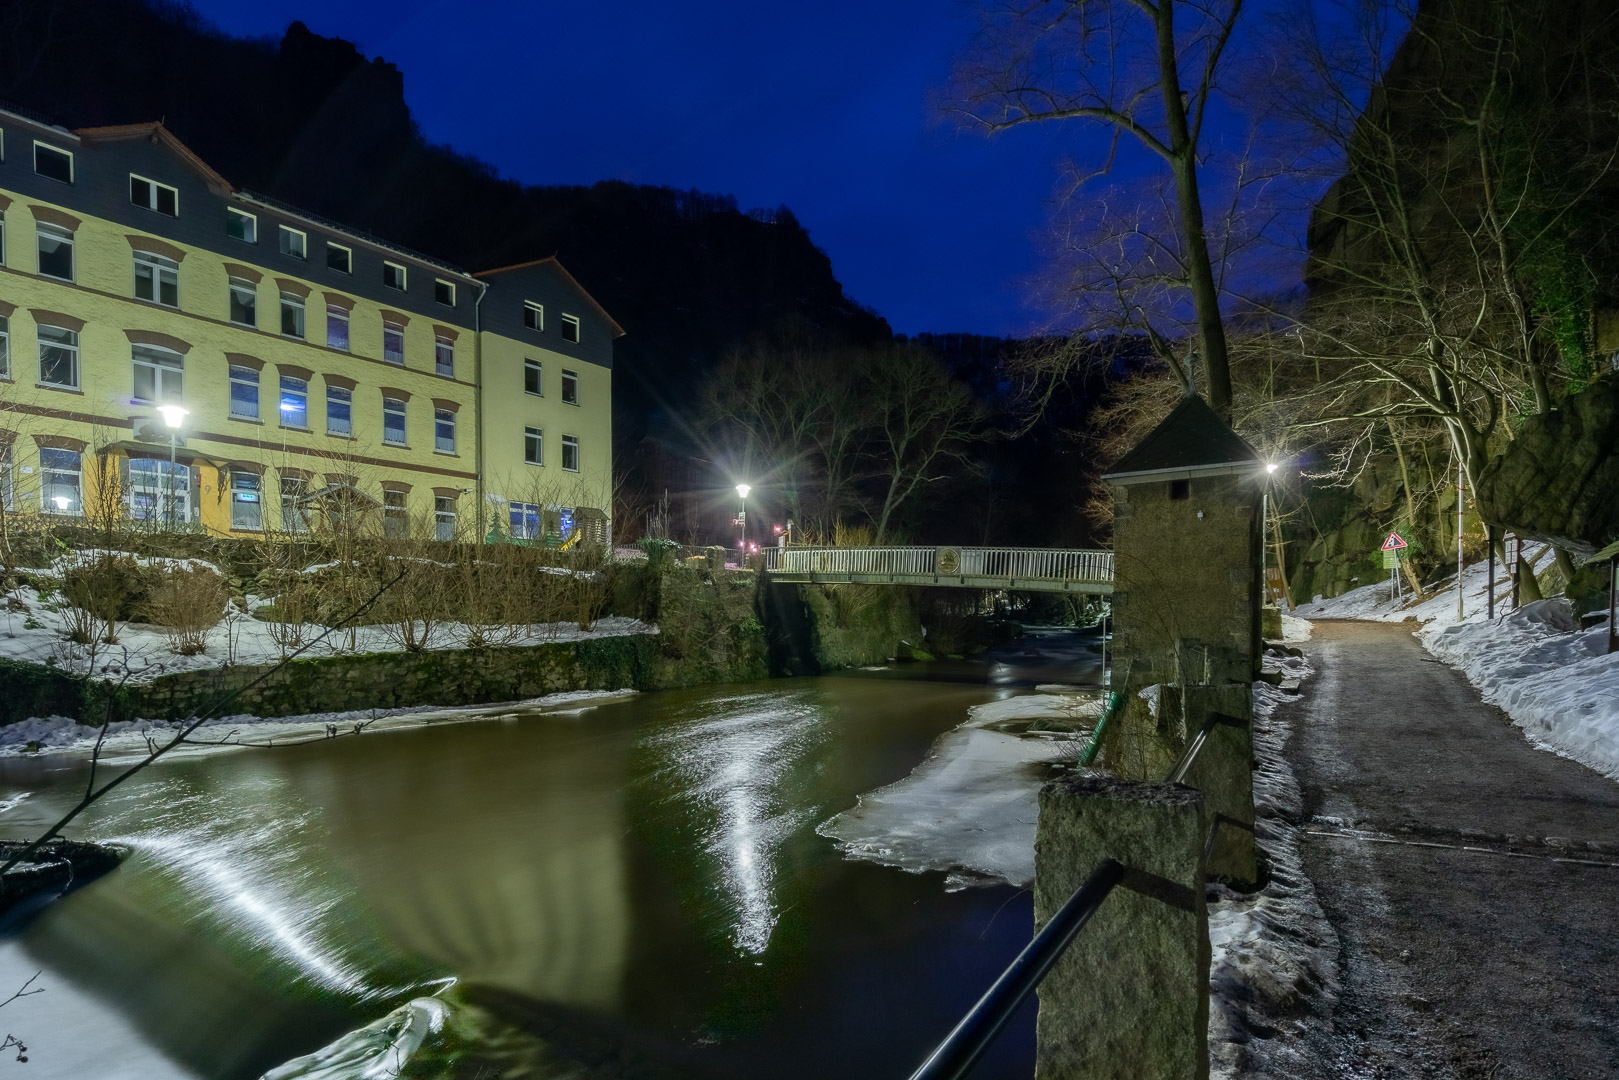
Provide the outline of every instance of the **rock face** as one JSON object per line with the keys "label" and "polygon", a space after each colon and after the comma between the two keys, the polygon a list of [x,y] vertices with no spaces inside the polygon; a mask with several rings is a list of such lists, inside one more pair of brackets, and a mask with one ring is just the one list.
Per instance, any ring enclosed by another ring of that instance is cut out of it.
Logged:
{"label": "rock face", "polygon": [[1531,538],[1553,543],[1572,553],[1589,554],[1619,538],[1619,378],[1608,375],[1566,399],[1552,413],[1528,419],[1506,451],[1488,465],[1478,483],[1478,506],[1485,520]]}

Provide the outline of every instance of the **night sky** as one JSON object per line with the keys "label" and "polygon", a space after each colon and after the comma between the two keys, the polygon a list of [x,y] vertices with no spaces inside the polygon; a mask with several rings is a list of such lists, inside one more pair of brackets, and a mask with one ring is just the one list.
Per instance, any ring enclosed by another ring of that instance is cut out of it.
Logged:
{"label": "night sky", "polygon": [[937,108],[955,59],[974,31],[974,5],[946,0],[819,0],[814,4],[618,2],[436,3],[413,0],[270,0],[250,5],[222,0],[196,0],[195,8],[226,33],[277,38],[298,18],[317,33],[351,40],[368,56],[382,56],[403,70],[408,104],[427,138],[489,161],[505,176],[536,184],[622,180],[733,194],[742,208],[788,205],[827,254],[850,296],[882,313],[898,332],[949,331],[1019,335],[1048,328],[1048,316],[1026,302],[1026,281],[1041,266],[1040,238],[1065,155],[1094,156],[1103,135],[1094,127],[1039,125],[995,137],[962,131]]}

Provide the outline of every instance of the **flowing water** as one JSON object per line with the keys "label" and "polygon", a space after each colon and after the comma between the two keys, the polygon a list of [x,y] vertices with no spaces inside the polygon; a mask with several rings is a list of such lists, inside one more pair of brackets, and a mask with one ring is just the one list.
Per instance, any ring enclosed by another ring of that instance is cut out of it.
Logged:
{"label": "flowing water", "polygon": [[[891,1077],[907,1075],[1030,937],[1030,897],[1006,886],[945,891],[945,878],[844,860],[814,828],[865,792],[908,775],[935,737],[966,719],[967,707],[1051,681],[1094,683],[1099,671],[1086,640],[1051,634],[982,662],[952,662],[650,694],[569,714],[533,714],[190,758],[151,768],[81,818],[76,834],[128,845],[123,867],[0,932],[0,998],[37,970],[43,992],[0,1009],[0,1028],[29,1044],[29,1077],[252,1078],[375,1022],[410,1000],[439,995],[415,1031],[427,1041],[404,1075],[472,1077]],[[84,762],[61,758],[0,760],[0,836],[30,836],[71,802],[85,782]],[[979,1075],[1028,1076],[1032,1069],[1033,1008],[1024,1009]],[[322,1077],[362,1076],[329,1050]]]}

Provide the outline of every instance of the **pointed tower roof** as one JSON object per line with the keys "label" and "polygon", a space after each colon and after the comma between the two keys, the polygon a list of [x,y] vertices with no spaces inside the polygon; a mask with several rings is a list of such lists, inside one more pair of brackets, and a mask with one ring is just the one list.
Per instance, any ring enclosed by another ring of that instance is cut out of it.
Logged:
{"label": "pointed tower roof", "polygon": [[1102,479],[1122,483],[1242,473],[1259,469],[1263,463],[1261,455],[1219,418],[1200,396],[1189,395],[1155,428],[1104,475]]}

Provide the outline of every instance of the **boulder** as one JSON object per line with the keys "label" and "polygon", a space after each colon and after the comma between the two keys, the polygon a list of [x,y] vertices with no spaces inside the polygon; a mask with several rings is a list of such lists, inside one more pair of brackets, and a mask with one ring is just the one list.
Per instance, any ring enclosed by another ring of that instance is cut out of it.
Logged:
{"label": "boulder", "polygon": [[1554,411],[1526,419],[1513,442],[1486,467],[1479,479],[1477,495],[1479,512],[1486,521],[1532,539],[1550,542],[1568,552],[1589,555],[1619,537],[1619,378],[1608,376],[1593,382],[1583,391],[1563,399]]}

